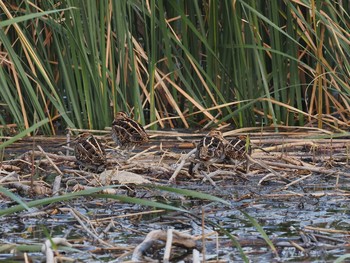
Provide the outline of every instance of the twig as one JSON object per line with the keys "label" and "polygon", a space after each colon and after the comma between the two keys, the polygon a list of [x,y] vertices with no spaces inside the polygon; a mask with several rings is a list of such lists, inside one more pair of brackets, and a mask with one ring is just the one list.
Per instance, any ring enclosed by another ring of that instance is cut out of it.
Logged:
{"label": "twig", "polygon": [[80,170],[74,169],[63,169],[63,172],[71,174],[78,174],[83,177],[91,177],[92,175],[92,173],[87,171]]}
{"label": "twig", "polygon": [[57,196],[59,193],[60,188],[61,184],[62,177],[61,175],[57,175],[55,178],[52,188],[52,194],[53,196]]}
{"label": "twig", "polygon": [[246,177],[240,174],[240,172],[236,171],[236,173],[232,172],[234,171],[221,170],[217,170],[212,172],[207,175],[209,178],[213,177],[219,174],[222,175],[230,175],[237,176],[246,181],[249,181]]}
{"label": "twig", "polygon": [[315,227],[309,226],[305,226],[304,229],[316,231],[330,233],[338,233],[348,235],[350,235],[350,231],[341,230],[335,229],[330,229]]}
{"label": "twig", "polygon": [[215,122],[215,123],[217,122],[217,118],[223,113],[219,112],[218,112],[216,116],[214,116],[214,118],[209,121],[201,130],[205,130],[206,129]]}
{"label": "twig", "polygon": [[338,171],[327,169],[326,169],[323,167],[313,167],[309,166],[303,167],[305,166],[300,166],[288,164],[278,163],[276,162],[264,161],[264,163],[272,166],[286,168],[294,169],[299,170],[310,170],[308,171],[319,173],[331,175],[338,174],[343,176],[350,177],[350,173],[349,173]]}
{"label": "twig", "polygon": [[[149,232],[143,242],[138,245],[135,249],[132,256],[132,261],[135,262],[144,262],[143,258],[143,254],[157,241],[166,241],[167,237],[167,233],[163,230],[154,230],[150,232]],[[173,237],[173,244],[176,245],[190,249],[192,249],[196,247],[196,242],[194,238],[195,237],[190,236],[190,235],[179,232],[179,231],[174,230],[172,231]]]}
{"label": "twig", "polygon": [[263,177],[263,178],[259,180],[258,185],[260,185],[266,180],[271,177],[276,176],[272,173],[268,173],[268,174]]}
{"label": "twig", "polygon": [[277,145],[269,147],[263,148],[263,150],[268,152],[284,150],[284,149],[299,146],[305,146],[307,145],[311,147],[316,147],[319,145],[311,141],[302,141],[300,142],[287,143],[285,144]]}
{"label": "twig", "polygon": [[67,134],[66,135],[66,147],[67,145],[66,152],[66,156],[69,156],[69,151],[70,153],[69,147],[70,149],[71,135],[71,130],[68,130]]}
{"label": "twig", "polygon": [[54,263],[56,262],[54,258],[54,253],[52,249],[52,244],[59,245],[64,245],[69,247],[73,247],[72,246],[65,238],[50,238],[52,239],[47,239],[42,246],[41,250],[43,254],[44,252],[46,256],[46,263]]}
{"label": "twig", "polygon": [[168,182],[169,183],[175,183],[176,178],[178,174],[181,170],[191,155],[195,153],[197,149],[195,148],[190,151],[190,152],[185,155],[184,155],[180,158],[181,160],[180,164],[178,165],[173,174],[170,178]]}
{"label": "twig", "polygon": [[173,229],[169,228],[167,231],[167,236],[165,248],[163,260],[164,263],[168,263],[170,259],[171,250],[173,238]]}
{"label": "twig", "polygon": [[206,262],[205,257],[206,253],[205,238],[205,211],[203,207],[202,208],[202,216],[201,220],[202,234],[202,249],[203,261],[204,263]]}
{"label": "twig", "polygon": [[24,253],[24,259],[25,263],[30,263],[31,261],[28,256],[28,253]]}
{"label": "twig", "polygon": [[63,176],[63,173],[62,172],[56,165],[52,160],[42,148],[39,144],[38,146],[37,146],[40,151],[46,158],[58,173],[62,176]]}
{"label": "twig", "polygon": [[249,161],[253,163],[257,164],[266,169],[272,173],[283,181],[287,183],[291,183],[290,182],[289,180],[285,178],[280,174],[270,167],[267,165],[269,164],[268,162],[254,159],[250,156],[247,154],[246,156]]}
{"label": "twig", "polygon": [[157,147],[158,146],[154,145],[136,154],[127,160],[128,162],[132,161],[132,160],[137,158],[147,152],[148,152],[153,149]]}
{"label": "twig", "polygon": [[305,249],[301,246],[295,242],[294,241],[290,241],[290,244],[302,252],[305,252]]}
{"label": "twig", "polygon": [[343,240],[342,240],[338,237],[334,237],[334,238],[327,236],[319,234],[315,234],[315,233],[313,234],[316,238],[321,239],[328,241],[334,242],[337,243],[341,243],[346,244],[349,242],[347,241],[349,234],[346,239],[345,236],[344,237],[345,239]]}
{"label": "twig", "polygon": [[139,217],[143,215],[151,214],[160,213],[164,212],[166,210],[160,209],[158,210],[146,211],[134,213],[123,214],[121,215],[108,217],[102,218],[98,218],[94,219],[94,222],[99,223],[97,222],[102,222],[107,221],[118,218],[138,217]]}
{"label": "twig", "polygon": [[285,190],[289,188],[291,186],[297,183],[299,183],[299,182],[308,178],[313,175],[311,174],[309,174],[304,176],[300,178],[297,178],[299,179],[293,181],[290,183],[286,185],[285,185],[283,189]]}
{"label": "twig", "polygon": [[73,216],[79,223],[89,235],[90,235],[94,238],[100,243],[108,247],[113,247],[113,246],[106,242],[101,239],[87,227],[79,217],[76,212],[75,209],[71,208],[69,210],[70,212]]}
{"label": "twig", "polygon": [[0,184],[4,182],[6,182],[11,180],[16,179],[18,180],[19,176],[15,171],[13,171],[7,174],[7,175],[0,179]]}
{"label": "twig", "polygon": [[76,160],[74,156],[56,155],[58,154],[46,153],[45,155],[40,151],[29,151],[20,155],[17,159],[13,160],[11,160],[11,162],[21,160],[22,162],[24,158],[25,159],[26,156],[30,156],[33,154],[35,154],[35,156],[47,156],[51,158],[56,160],[67,161],[74,161]]}
{"label": "twig", "polygon": [[207,173],[203,171],[203,172],[200,173],[200,176],[201,174],[204,178],[203,177],[203,182],[205,178],[206,179],[210,182],[212,186],[216,187],[216,183],[211,179],[211,177],[217,174],[220,174],[220,171],[215,171],[209,174],[207,174]]}
{"label": "twig", "polygon": [[110,131],[104,130],[99,130],[85,129],[69,128],[67,128],[68,132],[73,131],[80,133],[86,132],[93,133],[103,133],[107,134],[111,132]]}
{"label": "twig", "polygon": [[3,163],[1,164],[0,165],[0,173],[7,173],[6,169],[7,170],[14,171],[20,171],[21,169],[22,168],[12,165],[8,165]]}
{"label": "twig", "polygon": [[193,249],[192,255],[193,257],[193,263],[200,263],[200,253],[197,249]]}

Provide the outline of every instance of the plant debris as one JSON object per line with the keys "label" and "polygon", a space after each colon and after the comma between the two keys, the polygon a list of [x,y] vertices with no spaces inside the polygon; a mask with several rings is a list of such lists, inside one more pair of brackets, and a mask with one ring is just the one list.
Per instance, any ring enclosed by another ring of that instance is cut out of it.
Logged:
{"label": "plant debris", "polygon": [[[34,209],[0,217],[1,226],[0,249],[11,244],[20,252],[20,245],[32,245],[44,242],[46,231],[53,238],[63,238],[74,246],[74,251],[67,251],[65,256],[88,262],[93,258],[98,261],[139,259],[145,256],[154,260],[168,260],[172,262],[187,258],[225,261],[242,260],[242,253],[235,249],[238,243],[249,260],[262,260],[269,261],[273,259],[292,260],[336,259],[338,255],[346,253],[350,232],[350,223],[348,219],[350,177],[348,155],[349,143],[347,139],[317,139],[324,135],[313,132],[284,134],[267,133],[250,135],[252,153],[248,157],[249,171],[243,163],[213,163],[190,176],[188,170],[195,157],[195,144],[201,137],[188,134],[156,132],[151,134],[152,146],[146,146],[127,157],[119,154],[110,144],[106,145],[106,169],[102,172],[80,170],[71,148],[66,146],[54,147],[64,142],[64,138],[29,138],[15,143],[6,149],[0,170],[0,185],[27,202],[83,191],[102,187],[100,192],[66,201],[54,202],[39,206]],[[231,203],[230,207],[213,201],[191,197],[180,193],[158,190],[156,186],[169,185],[180,190],[193,190],[218,197]],[[267,252],[267,243],[260,238],[261,232],[240,211],[255,219],[277,249],[277,254]],[[182,240],[182,234],[195,239],[195,247],[184,245],[185,251],[168,250]],[[138,200],[154,201],[175,207],[178,211],[150,208]],[[17,205],[9,196],[2,194],[0,212]],[[11,259],[11,254],[0,254],[0,259]],[[38,257],[38,255],[25,252],[26,257]],[[216,233],[213,239],[208,233]],[[110,199],[114,194],[118,199]],[[165,250],[167,241],[170,247]],[[157,238],[149,237],[155,233]],[[153,241],[144,246],[149,239]],[[108,198],[101,198],[105,193]],[[19,238],[20,233],[26,238]]]}

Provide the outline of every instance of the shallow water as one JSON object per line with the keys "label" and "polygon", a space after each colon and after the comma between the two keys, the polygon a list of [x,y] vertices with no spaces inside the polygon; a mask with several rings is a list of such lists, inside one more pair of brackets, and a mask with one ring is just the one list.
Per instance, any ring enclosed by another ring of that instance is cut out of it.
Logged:
{"label": "shallow water", "polygon": [[[56,203],[35,209],[30,213],[24,211],[0,218],[0,262],[8,261],[17,256],[23,261],[23,256],[20,252],[12,254],[7,250],[1,251],[4,244],[27,245],[37,245],[35,252],[28,252],[28,256],[36,263],[44,259],[44,255],[39,250],[45,239],[52,237],[65,237],[73,246],[74,250],[61,250],[61,254],[81,262],[122,262],[130,259],[133,250],[146,236],[151,230],[172,228],[180,231],[184,231],[194,236],[201,236],[203,228],[207,234],[216,230],[219,236],[206,239],[206,260],[218,259],[222,262],[243,262],[240,254],[223,229],[235,236],[247,257],[253,262],[333,262],[337,257],[350,252],[347,248],[349,244],[350,222],[349,215],[350,177],[340,176],[337,188],[337,177],[314,172],[309,178],[285,189],[285,183],[275,177],[265,180],[262,185],[257,184],[268,172],[260,167],[252,166],[253,173],[243,176],[227,175],[219,175],[213,178],[217,186],[213,187],[210,183],[199,178],[190,178],[184,174],[180,175],[173,187],[194,190],[223,198],[231,203],[230,207],[221,204],[147,188],[133,186],[136,197],[148,200],[156,201],[186,209],[188,213],[165,211],[139,215],[140,212],[151,212],[158,208],[125,203],[110,199],[87,197]],[[130,165],[121,166],[145,176],[153,182],[165,184],[176,167],[177,159],[172,156],[164,156],[164,152],[158,153],[156,149],[154,154],[146,159],[137,159]],[[62,186],[65,192],[73,192],[73,186],[78,183],[91,186],[93,176],[82,175],[78,171],[65,174]],[[48,165],[43,163],[44,157],[39,157],[43,171],[36,170],[36,180],[51,186],[56,175]],[[258,222],[277,248],[278,255],[274,254],[252,222],[240,212],[245,211]],[[113,249],[109,249],[83,228],[69,209],[73,209],[82,221],[85,227],[105,242],[110,243]],[[27,180],[30,173],[30,167],[21,165],[20,180]],[[0,202],[0,210],[16,204],[5,196]],[[40,195],[29,197],[5,185],[27,201],[46,197]],[[350,169],[345,163],[334,163],[334,169],[346,172]],[[290,181],[300,178],[293,170],[284,171]],[[161,258],[163,250],[159,250],[148,256]],[[56,161],[59,167],[67,167],[75,165]],[[118,194],[128,195],[128,191],[123,188]],[[164,157],[164,165],[160,166],[160,159]],[[197,248],[202,249],[201,239]],[[202,226],[202,212],[205,219]],[[179,251],[174,248],[174,254]],[[191,261],[189,256],[187,262]]]}
{"label": "shallow water", "polygon": [[[306,197],[293,197],[287,200],[252,198],[237,202],[232,201],[235,207],[239,207],[257,220],[271,239],[288,244],[289,240],[300,244],[300,230],[307,235],[319,234],[340,241],[336,242],[327,240],[320,243],[311,239],[307,253],[290,246],[277,246],[280,260],[287,262],[303,262],[307,261],[324,262],[330,262],[346,252],[346,248],[342,244],[341,240],[346,241],[344,234],[338,233],[325,234],[317,231],[312,231],[305,229],[309,226],[316,228],[350,231],[349,208],[349,202],[343,197],[324,196],[320,198]],[[66,252],[70,257],[88,262],[93,259],[102,262],[107,262],[116,258],[116,253],[106,252],[101,254],[90,252],[102,246],[84,231],[69,213],[32,217],[27,217],[23,211],[15,216],[1,218],[0,232],[2,233],[0,243],[4,244],[9,243],[27,245],[41,244],[48,236],[55,237],[64,237],[72,241],[81,252]],[[111,220],[113,226],[104,234],[103,230],[108,226],[108,221],[98,224],[94,228],[101,238],[116,246],[134,246],[140,243],[150,230],[173,228],[183,231],[189,231],[194,235],[200,235],[202,231],[200,219],[198,218],[176,212],[162,212],[160,217],[158,213],[137,218],[120,218]],[[273,261],[278,260],[268,247],[261,240],[261,235],[246,217],[236,209],[228,210],[223,206],[211,203],[182,200],[182,206],[187,208],[195,215],[199,215],[200,209],[204,209],[206,220],[216,223],[242,241],[243,250],[252,262]],[[139,206],[104,200],[88,200],[80,199],[64,205],[75,209],[91,220],[132,213],[149,209]],[[240,254],[225,235],[221,234],[219,240],[219,250],[216,251],[213,240],[208,242],[207,255],[213,254],[226,261],[241,261]],[[0,254],[0,259],[11,259],[9,254]],[[207,232],[216,230],[208,224],[205,228]],[[233,190],[236,186],[225,186],[225,190]],[[34,253],[33,258],[40,257],[40,253]],[[246,186],[245,191],[250,191],[250,186]],[[191,188],[200,189],[192,184]],[[238,193],[245,190],[240,190],[238,185]],[[249,245],[249,239],[254,246]],[[266,193],[266,188],[261,191]],[[210,190],[214,192],[218,190]]]}

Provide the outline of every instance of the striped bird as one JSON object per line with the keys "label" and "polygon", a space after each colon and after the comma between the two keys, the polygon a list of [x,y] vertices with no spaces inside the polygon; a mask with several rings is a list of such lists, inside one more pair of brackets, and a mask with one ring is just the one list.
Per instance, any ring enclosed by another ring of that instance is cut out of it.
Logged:
{"label": "striped bird", "polygon": [[217,130],[212,130],[200,140],[196,147],[195,158],[195,166],[192,161],[189,168],[189,173],[192,174],[196,172],[199,168],[202,165],[206,166],[209,171],[209,165],[211,164],[223,162],[225,158],[225,147],[224,142],[223,144],[224,139],[221,132]]}
{"label": "striped bird", "polygon": [[195,156],[198,160],[207,162],[212,163],[216,163],[221,162],[224,160],[225,156],[225,147],[223,141],[224,140],[221,132],[217,130],[211,130],[205,137],[201,139],[197,146],[196,156]]}
{"label": "striped bird", "polygon": [[148,136],[141,124],[140,124],[131,118],[124,112],[118,112],[116,115],[114,120],[112,124],[112,129],[111,133],[113,139],[118,146],[123,149],[133,149],[134,147],[148,142],[149,140]]}
{"label": "striped bird", "polygon": [[105,150],[103,146],[99,141],[99,140],[89,133],[83,133],[77,137],[76,142],[74,148],[74,153],[78,164],[80,169],[85,168],[94,170],[99,171],[105,167],[106,161],[106,155]]}
{"label": "striped bird", "polygon": [[237,161],[245,160],[247,154],[250,155],[251,153],[251,147],[249,143],[247,143],[247,139],[246,136],[239,136],[229,140],[225,140],[224,145],[225,143],[225,151],[226,159],[231,160],[239,160]]}

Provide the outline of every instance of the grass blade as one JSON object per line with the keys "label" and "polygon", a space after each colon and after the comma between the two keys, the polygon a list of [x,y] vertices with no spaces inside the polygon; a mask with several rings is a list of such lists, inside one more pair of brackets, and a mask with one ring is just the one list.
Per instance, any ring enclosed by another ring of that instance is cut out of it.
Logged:
{"label": "grass blade", "polygon": [[1,144],[0,145],[0,150],[4,148],[18,140],[24,137],[30,133],[36,130],[42,126],[43,125],[47,124],[49,121],[46,117],[44,120],[40,121],[37,123],[33,125],[29,128],[12,137],[12,138],[6,141]]}
{"label": "grass blade", "polygon": [[9,191],[5,188],[1,186],[0,187],[0,193],[1,193],[7,196],[16,202],[20,205],[25,209],[29,211],[30,211],[30,209],[24,201],[16,195]]}

